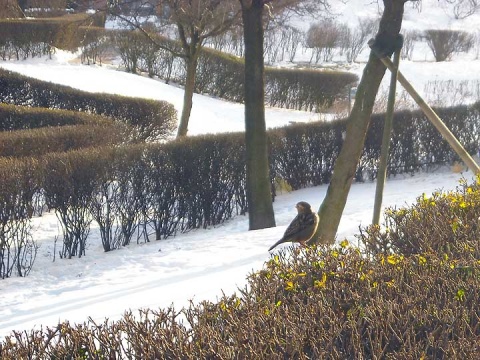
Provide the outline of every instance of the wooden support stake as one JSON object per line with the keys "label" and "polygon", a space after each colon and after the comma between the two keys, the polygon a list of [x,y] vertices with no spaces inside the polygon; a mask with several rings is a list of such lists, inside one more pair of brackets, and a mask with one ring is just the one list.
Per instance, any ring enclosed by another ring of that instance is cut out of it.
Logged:
{"label": "wooden support stake", "polygon": [[394,56],[394,62],[393,62],[395,69],[392,70],[388,100],[387,109],[384,126],[381,151],[380,159],[377,174],[377,180],[375,198],[374,209],[372,223],[374,225],[379,225],[383,195],[387,171],[388,161],[388,157],[391,139],[391,135],[393,123],[394,108],[395,104],[396,87],[400,57],[401,48],[395,51]]}
{"label": "wooden support stake", "polygon": [[462,160],[468,168],[470,168],[474,174],[480,174],[480,167],[470,155],[463,147],[434,111],[423,99],[395,66],[389,58],[385,57],[379,57],[383,64],[392,72],[398,72],[398,80],[404,88],[412,97],[422,110],[427,117]]}

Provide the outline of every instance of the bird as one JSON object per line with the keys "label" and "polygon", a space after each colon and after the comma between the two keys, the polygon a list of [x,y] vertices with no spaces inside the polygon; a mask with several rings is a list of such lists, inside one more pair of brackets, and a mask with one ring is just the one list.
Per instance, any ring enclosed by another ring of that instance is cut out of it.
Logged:
{"label": "bird", "polygon": [[312,238],[315,233],[316,232],[319,220],[318,214],[312,211],[310,204],[304,201],[300,201],[295,206],[298,213],[287,228],[282,238],[269,248],[270,251],[280,244],[287,242],[297,242],[303,245]]}

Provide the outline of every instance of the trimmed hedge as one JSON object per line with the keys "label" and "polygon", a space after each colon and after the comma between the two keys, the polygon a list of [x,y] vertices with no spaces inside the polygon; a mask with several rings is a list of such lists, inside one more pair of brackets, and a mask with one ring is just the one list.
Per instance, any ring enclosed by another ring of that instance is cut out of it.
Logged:
{"label": "trimmed hedge", "polygon": [[92,219],[89,213],[89,206],[94,199],[96,186],[104,164],[97,161],[101,157],[102,151],[98,149],[89,149],[84,151],[73,151],[62,153],[50,153],[42,158],[42,175],[41,182],[44,193],[45,202],[49,209],[54,209],[62,227],[63,237],[63,245],[59,254],[61,258],[70,258],[74,256],[80,257],[85,255],[86,243]]}
{"label": "trimmed hedge", "polygon": [[97,146],[106,146],[121,143],[125,132],[120,131],[117,126],[111,124],[95,125],[82,125],[55,127],[46,127],[30,130],[19,130],[11,132],[0,132],[0,157],[37,157],[52,152],[60,152]]}
{"label": "trimmed hedge", "polygon": [[[398,222],[392,238],[387,230],[381,237],[408,241],[411,233],[419,246],[414,251],[403,252],[381,251],[376,247],[377,233],[365,241],[367,256],[346,241],[335,247],[291,248],[278,253],[265,263],[263,269],[248,276],[248,285],[231,296],[224,296],[216,302],[205,301],[180,309],[140,310],[139,315],[128,312],[118,321],[105,320],[99,324],[91,319],[79,324],[61,323],[56,326],[27,331],[14,331],[0,343],[1,359],[36,358],[187,359],[420,359],[477,359],[480,351],[480,261],[480,231],[476,217],[463,214],[478,214],[480,207],[480,177],[476,184],[463,185],[459,194],[452,193],[441,197],[440,204],[420,198],[414,207],[402,210],[405,216],[415,218],[419,208],[424,216],[418,217],[414,226],[416,234],[410,232],[410,222]],[[455,218],[466,221],[456,227]],[[438,243],[448,244],[448,247],[435,248]]]}
{"label": "trimmed hedge", "polygon": [[60,110],[55,110],[43,108],[34,108],[0,103],[0,131],[8,131],[32,129],[46,127],[51,127],[73,125],[107,126],[112,124],[112,120],[101,116],[76,111]]}
{"label": "trimmed hedge", "polygon": [[[135,241],[149,241],[149,234],[154,234],[157,240],[196,228],[214,226],[238,214],[247,212],[244,162],[245,150],[243,133],[191,137],[163,144],[142,145],[85,150],[55,155],[60,163],[71,163],[70,168],[89,165],[78,172],[89,172],[93,169],[101,169],[87,185],[92,202],[83,201],[85,208],[99,224],[106,252]],[[347,121],[300,124],[269,131],[272,192],[275,197],[275,181],[284,180],[293,190],[328,183],[333,170],[334,163],[343,142],[342,135]],[[446,151],[440,136],[419,112],[402,112],[395,115],[394,132],[388,171],[390,175],[405,172],[412,172],[456,160],[458,156],[452,151]],[[452,130],[463,142],[467,149],[477,149],[480,141],[478,133],[472,133],[471,129],[477,127],[480,119],[477,105],[438,111]],[[376,114],[369,130],[364,151],[357,169],[356,181],[375,178],[377,162],[380,151],[380,140],[382,117]],[[56,209],[55,202],[64,197],[64,193],[56,193],[52,187],[46,194],[45,201],[50,208]],[[56,175],[55,181],[69,188],[74,185],[82,189],[82,176],[73,182]],[[88,161],[75,164],[77,156]],[[50,165],[42,162],[41,166],[48,172]],[[67,230],[65,238],[70,236]]]}
{"label": "trimmed hedge", "polygon": [[[179,51],[179,44],[165,37],[155,35],[151,35],[160,46],[154,43],[139,31],[108,31],[99,27],[85,26],[81,21],[73,22],[66,17],[29,21],[22,20],[0,22],[0,31],[4,30],[7,35],[0,44],[0,54],[4,59],[17,58],[17,59],[50,54],[52,46],[72,50],[82,47],[82,62],[97,61],[102,50],[110,40],[115,44],[127,71],[136,73],[140,70],[146,71],[151,77],[158,76],[168,82],[172,80],[184,86],[185,70],[182,58],[176,58],[161,46]],[[265,67],[265,97],[268,105],[293,109],[319,112],[324,108],[330,106],[337,97],[346,97],[348,87],[353,85],[358,79],[356,75],[345,72],[324,71],[299,69],[281,69]],[[208,48],[202,48],[198,63],[195,92],[205,93],[232,101],[242,102],[244,95],[244,59]]]}
{"label": "trimmed hedge", "polygon": [[74,89],[70,87],[50,83],[38,80],[9,71],[0,69],[0,97],[4,103],[26,106],[81,111],[110,117],[117,121],[125,123],[134,129],[132,136],[134,140],[140,141],[164,139],[170,136],[176,124],[176,111],[172,104],[167,102],[105,94],[90,93]]}
{"label": "trimmed hedge", "polygon": [[[300,110],[315,111],[319,112],[326,106],[330,106],[337,97],[346,97],[348,87],[353,85],[358,79],[356,75],[346,72],[342,72],[296,69],[281,69],[265,67],[265,96],[267,105]],[[123,63],[127,71],[135,73],[141,70],[148,72],[149,76],[158,76],[167,82],[172,81],[184,85],[185,77],[185,71],[183,60],[179,58],[175,58],[167,51],[154,44],[142,32],[119,31],[114,34],[115,42],[120,53]],[[244,59],[208,48],[202,48],[198,61],[195,91],[199,93],[205,93],[232,101],[243,102],[244,92]],[[179,44],[165,37],[151,35],[162,46],[178,50]]]}
{"label": "trimmed hedge", "polygon": [[[100,226],[104,249],[108,251],[135,241],[149,241],[153,233],[157,240],[196,228],[214,226],[248,210],[245,195],[244,134],[238,133],[192,137],[163,144],[140,144],[133,146],[81,150],[54,155],[57,163],[69,164],[69,169],[76,169],[79,174],[99,171],[83,185],[81,176],[73,181],[67,177],[55,176],[56,186],[46,191],[44,200],[51,209],[57,209],[57,201],[66,201],[63,211],[71,206],[76,211],[81,211],[76,204],[75,192],[66,197],[62,189],[73,187],[89,189],[87,195],[82,195],[83,212],[87,211]],[[346,121],[299,124],[269,131],[272,193],[275,197],[275,183],[282,180],[293,190],[326,183],[330,180],[335,160],[342,145]],[[438,164],[457,160],[456,154],[450,150],[446,152],[444,142],[436,131],[419,112],[402,112],[395,115],[394,131],[389,168],[389,175],[429,168]],[[470,130],[479,126],[478,104],[467,107],[438,110],[454,133],[462,140],[467,149],[478,149],[480,134]],[[357,169],[356,181],[375,178],[377,162],[380,152],[381,116],[375,115],[368,133],[364,150]],[[70,234],[70,225],[66,224],[64,237],[67,241],[79,231]],[[51,171],[49,162],[41,162],[42,169],[47,172]],[[77,158],[84,159],[77,164]]]}
{"label": "trimmed hedge", "polygon": [[54,50],[53,47],[59,48],[65,50],[75,50],[79,47],[81,39],[79,31],[79,27],[84,26],[91,26],[104,27],[105,21],[105,16],[99,13],[93,16],[86,14],[81,14],[67,15],[55,18],[29,19],[0,19],[0,32],[2,36],[0,39],[0,57],[4,60],[14,58],[18,60],[36,56],[49,55]]}
{"label": "trimmed hedge", "polygon": [[320,112],[327,107],[333,104],[334,101],[339,98],[346,98],[350,87],[356,83],[358,79],[356,75],[345,72],[324,70],[322,71],[310,69],[292,69],[266,68],[266,95],[270,106],[280,107],[290,109]]}

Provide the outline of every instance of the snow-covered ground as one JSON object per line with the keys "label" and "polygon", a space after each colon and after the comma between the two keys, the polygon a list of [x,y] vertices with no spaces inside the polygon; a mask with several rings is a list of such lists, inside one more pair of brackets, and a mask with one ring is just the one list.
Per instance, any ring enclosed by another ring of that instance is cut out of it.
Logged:
{"label": "snow-covered ground", "polygon": [[[6,335],[12,330],[26,330],[43,326],[55,326],[59,321],[82,322],[90,316],[95,320],[118,319],[128,309],[165,307],[174,304],[178,309],[190,301],[215,300],[223,291],[228,294],[245,285],[247,273],[261,268],[263,262],[269,259],[268,247],[281,237],[286,227],[295,215],[295,203],[303,199],[317,209],[324,198],[327,185],[280,195],[274,204],[277,227],[255,231],[248,231],[248,219],[243,215],[213,229],[192,231],[167,240],[133,245],[104,254],[96,225],[92,224],[85,257],[68,260],[54,259],[54,237],[61,237],[61,230],[54,214],[50,213],[33,220],[34,237],[40,246],[38,256],[30,275],[25,278],[12,278],[0,281],[0,336]],[[104,92],[170,101],[180,111],[183,99],[183,89],[166,85],[161,81],[125,73],[109,66],[84,66],[70,61],[73,55],[60,52],[52,59],[38,59],[16,62],[1,62],[0,66],[29,76],[94,92]],[[430,193],[438,189],[454,189],[461,177],[472,178],[472,172],[458,174],[446,167],[434,173],[398,176],[387,181],[384,199],[384,206],[402,206],[412,202],[423,193]],[[195,94],[189,133],[194,134],[243,130],[243,105]],[[420,91],[430,80],[480,80],[480,62],[466,55],[456,61],[437,64],[429,61],[404,61],[401,66],[402,72]],[[349,238],[354,244],[358,226],[367,226],[372,218],[375,183],[353,184],[339,230],[338,239]],[[459,22],[453,22],[434,0],[424,0],[422,13],[411,9],[405,14],[406,24],[427,27],[440,27],[442,21],[449,21],[446,27],[460,27]],[[268,108],[266,118],[269,127],[284,125],[290,122],[318,120],[319,114]],[[368,0],[352,0],[340,9],[344,17],[375,12],[377,4]],[[361,75],[363,63],[351,64],[351,70]],[[435,7],[436,20],[426,7],[430,4]]]}
{"label": "snow-covered ground", "polygon": [[[2,68],[13,71],[42,80],[69,86],[85,91],[103,93],[110,93],[134,97],[139,97],[158,100],[164,100],[172,103],[180,115],[183,104],[183,88],[167,85],[162,81],[132,74],[107,66],[87,66],[69,62],[78,56],[67,52],[58,51],[51,60],[43,58],[17,62],[0,62]],[[189,126],[188,135],[195,135],[216,132],[235,132],[244,130],[244,109],[242,104],[217,99],[195,93],[193,100],[193,105]],[[287,125],[291,122],[318,120],[320,115],[308,112],[302,112],[270,107],[266,112],[266,119],[272,127]]]}

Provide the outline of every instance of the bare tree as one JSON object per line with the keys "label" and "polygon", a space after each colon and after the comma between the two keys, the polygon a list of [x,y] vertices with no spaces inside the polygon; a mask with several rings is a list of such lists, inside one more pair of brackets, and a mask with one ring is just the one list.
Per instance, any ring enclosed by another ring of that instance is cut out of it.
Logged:
{"label": "bare tree", "polygon": [[239,0],[241,7],[244,32],[245,52],[245,120],[247,197],[249,213],[249,230],[271,227],[275,226],[275,221],[272,203],[268,156],[268,142],[266,132],[264,98],[264,56],[263,52],[264,32],[264,16],[276,12],[281,20],[285,20],[287,15],[320,8],[325,6],[324,0],[312,0]]}
{"label": "bare tree", "polygon": [[404,41],[401,53],[401,58],[404,59],[412,60],[415,43],[420,37],[420,36],[417,31],[411,30],[410,31],[406,31],[404,34]]}
{"label": "bare tree", "polygon": [[424,33],[424,37],[436,60],[438,62],[449,60],[455,54],[461,52],[468,52],[473,47],[474,41],[474,36],[464,31],[446,30],[426,30]]}
{"label": "bare tree", "polygon": [[315,64],[322,58],[325,61],[331,61],[333,57],[333,52],[336,47],[340,45],[342,34],[342,26],[329,19],[312,24],[309,29],[306,36],[306,43],[308,47],[312,48],[312,55],[311,62],[315,57]]}
{"label": "bare tree", "polygon": [[156,45],[161,49],[171,52],[174,56],[182,58],[185,66],[186,74],[184,93],[184,101],[179,126],[177,132],[177,137],[187,136],[189,122],[193,101],[193,97],[198,60],[201,49],[207,39],[215,37],[225,32],[237,23],[240,18],[240,8],[236,0],[151,0],[148,4],[153,4],[162,22],[162,26],[156,30],[168,33],[172,26],[176,31],[176,39],[181,44],[175,43],[167,44],[156,40],[150,25],[146,26],[142,21],[142,17],[136,16],[140,8],[135,11],[131,11],[128,16],[123,14],[124,10],[116,5],[109,10],[112,14],[125,21],[131,26],[141,31]]}
{"label": "bare tree", "polygon": [[350,28],[347,24],[343,28],[343,35],[341,38],[341,44],[343,52],[345,52],[346,56],[348,62],[354,62],[358,56],[364,49],[366,45],[368,39],[374,34],[376,29],[378,26],[378,20],[376,19],[364,18],[366,19],[359,19],[358,26],[354,28]]}
{"label": "bare tree", "polygon": [[184,59],[186,70],[184,101],[177,137],[187,136],[189,118],[191,113],[193,93],[194,93],[196,71],[200,50],[206,39],[217,36],[230,28],[239,18],[239,10],[238,3],[234,0],[160,0],[157,9],[164,14],[168,14],[167,19],[168,22],[175,25],[181,45],[181,53],[177,55]]}

